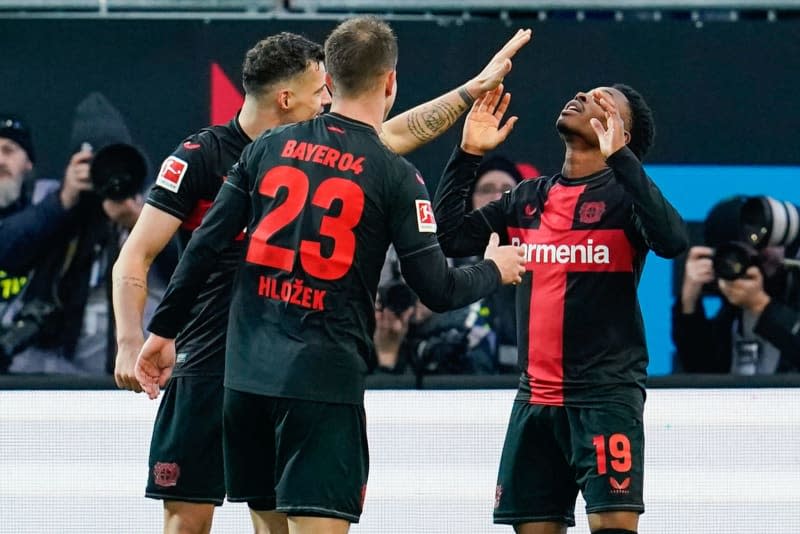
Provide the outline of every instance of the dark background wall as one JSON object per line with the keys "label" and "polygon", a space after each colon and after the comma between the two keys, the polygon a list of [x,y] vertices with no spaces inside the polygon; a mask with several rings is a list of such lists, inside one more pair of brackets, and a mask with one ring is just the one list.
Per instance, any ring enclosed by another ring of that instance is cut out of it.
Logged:
{"label": "dark background wall", "polygon": [[[518,26],[531,26],[536,33],[533,42],[519,54],[506,86],[513,93],[512,112],[521,118],[504,151],[549,173],[559,168],[563,151],[553,125],[558,112],[576,91],[621,80],[634,86],[647,97],[656,113],[658,129],[657,145],[649,160],[654,163],[800,164],[800,153],[794,135],[800,122],[800,20],[705,23],[701,28],[690,21],[634,22],[555,20],[514,20],[511,27],[498,20],[479,19],[461,24],[441,24],[434,21],[392,21],[400,40],[399,95],[395,110],[400,111],[457,85],[476,72]],[[90,91],[100,91],[122,112],[137,142],[157,164],[184,135],[209,123],[209,74],[211,62],[218,62],[237,85],[243,53],[259,38],[281,30],[295,31],[321,41],[336,21],[264,20],[44,19],[0,18],[0,110],[17,111],[30,119],[40,156],[40,174],[60,174],[68,154],[68,140],[74,107]],[[454,131],[410,157],[433,184],[459,132]]]}
{"label": "dark background wall", "polygon": [[[517,27],[534,27],[534,40],[514,59],[514,69],[505,82],[513,96],[511,111],[521,119],[502,151],[516,160],[532,163],[546,175],[560,169],[564,149],[553,125],[561,108],[578,91],[623,80],[646,95],[656,115],[658,135],[647,169],[686,219],[700,222],[714,202],[732,194],[767,194],[799,204],[800,152],[795,135],[800,119],[800,19],[697,23],[670,18],[659,22],[577,20],[513,20],[510,26],[497,19],[475,19],[470,21],[392,20],[400,42],[398,112],[449,90],[476,73]],[[210,76],[212,63],[217,63],[237,87],[241,61],[247,49],[262,37],[282,30],[295,31],[322,42],[336,20],[209,19],[0,18],[0,110],[23,113],[32,125],[39,154],[39,175],[60,177],[69,154],[70,130],[75,106],[91,91],[101,91],[125,116],[135,142],[143,148],[155,167],[188,134],[210,123]],[[650,374],[667,374],[673,369],[670,335],[671,275],[675,263],[651,256],[639,289],[651,355]],[[410,156],[433,188],[450,151],[460,137],[460,126]]]}

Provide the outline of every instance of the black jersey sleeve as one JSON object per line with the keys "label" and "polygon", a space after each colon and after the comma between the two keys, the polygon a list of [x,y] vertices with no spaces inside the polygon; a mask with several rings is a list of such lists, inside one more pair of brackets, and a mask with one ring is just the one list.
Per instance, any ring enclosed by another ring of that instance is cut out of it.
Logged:
{"label": "black jersey sleeve", "polygon": [[446,255],[454,257],[481,255],[486,246],[491,233],[499,233],[501,244],[508,244],[505,214],[510,197],[507,193],[500,200],[492,202],[479,210],[469,211],[471,186],[476,179],[476,172],[482,158],[465,152],[456,147],[448,162],[436,191],[434,201],[434,211],[438,224],[437,235],[442,248]]}
{"label": "black jersey sleeve", "polygon": [[148,195],[147,203],[183,221],[188,218],[202,198],[213,198],[213,191],[209,193],[208,181],[213,173],[209,168],[208,159],[215,148],[209,137],[204,135],[193,135],[180,144],[162,163],[156,180]]}
{"label": "black jersey sleeve", "polygon": [[500,273],[493,261],[483,261],[474,266],[459,268],[450,268],[436,238],[436,224],[432,208],[424,182],[418,172],[412,166],[408,165],[402,169],[386,199],[389,208],[391,238],[399,257],[403,274],[408,284],[417,294],[422,302],[434,311],[443,311],[468,305],[495,291],[500,286]]}
{"label": "black jersey sleeve", "polygon": [[[175,338],[188,318],[190,309],[221,254],[246,225],[249,218],[250,204],[248,190],[245,186],[250,180],[241,161],[232,169],[202,223],[195,231],[177,266],[163,297],[152,318],[148,327],[149,331],[165,338]],[[243,160],[249,151],[245,150]]]}
{"label": "black jersey sleeve", "polygon": [[677,211],[664,196],[652,180],[645,172],[639,160],[628,147],[624,147],[607,158],[607,163],[614,171],[616,179],[633,199],[633,223],[639,235],[646,245],[658,255],[665,258],[674,258],[688,248],[688,235],[685,223]]}
{"label": "black jersey sleeve", "polygon": [[781,352],[781,358],[787,360],[780,365],[793,369],[800,368],[800,312],[784,303],[772,298],[771,302],[765,308],[755,326],[754,332],[776,346]]}

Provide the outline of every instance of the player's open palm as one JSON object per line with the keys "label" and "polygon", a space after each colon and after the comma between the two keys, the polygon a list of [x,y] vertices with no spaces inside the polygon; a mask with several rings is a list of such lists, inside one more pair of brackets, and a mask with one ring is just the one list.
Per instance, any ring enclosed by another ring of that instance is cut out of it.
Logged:
{"label": "player's open palm", "polygon": [[519,246],[499,246],[499,237],[497,233],[492,233],[483,258],[491,260],[496,264],[501,274],[501,280],[503,284],[517,284],[522,281],[522,276],[525,272],[525,256],[524,249]]}
{"label": "player's open palm", "polygon": [[151,333],[140,351],[136,364],[135,375],[142,388],[152,400],[157,398],[161,389],[165,386],[171,375],[176,359],[174,340],[161,337]]}
{"label": "player's open palm", "polygon": [[476,155],[482,155],[495,148],[506,139],[513,129],[518,117],[512,116],[501,126],[502,120],[509,106],[511,98],[511,93],[504,93],[504,87],[502,84],[475,101],[471,110],[466,118],[463,130],[461,148],[467,152]]}
{"label": "player's open palm", "polygon": [[[526,44],[532,39],[532,29],[519,29],[505,44],[502,49],[498,51],[480,73],[474,79],[478,88],[481,93],[493,90],[501,83],[512,67],[511,58]],[[480,92],[479,94],[472,94],[476,97],[481,96]]]}

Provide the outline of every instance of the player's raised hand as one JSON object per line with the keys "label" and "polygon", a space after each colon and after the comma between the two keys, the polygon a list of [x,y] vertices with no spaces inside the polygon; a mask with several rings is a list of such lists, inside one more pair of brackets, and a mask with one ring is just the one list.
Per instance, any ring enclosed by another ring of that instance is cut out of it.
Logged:
{"label": "player's raised hand", "polygon": [[522,281],[522,276],[525,272],[525,253],[523,248],[519,246],[499,246],[499,235],[496,233],[492,233],[483,258],[491,260],[496,264],[501,274],[501,280],[503,284],[511,284],[515,285]]}
{"label": "player's raised hand", "polygon": [[591,125],[598,137],[600,150],[604,157],[607,158],[626,145],[626,132],[624,127],[624,123],[616,104],[611,96],[601,90],[595,90],[591,95],[595,102],[603,109],[605,116],[605,125],[599,120],[593,117],[590,121]]}
{"label": "player's raised hand", "polygon": [[171,375],[176,359],[174,340],[161,337],[151,333],[142,347],[136,362],[135,375],[142,388],[152,400],[157,398],[161,389],[165,386]]}
{"label": "player's raised hand", "polygon": [[504,86],[501,84],[493,90],[488,92],[481,98],[475,101],[471,110],[465,120],[462,136],[461,147],[465,152],[476,155],[482,155],[495,148],[506,139],[513,129],[518,119],[518,116],[511,116],[501,127],[501,123],[510,103],[511,93],[504,93]]}
{"label": "player's raised hand", "polygon": [[473,98],[480,98],[485,93],[494,89],[501,83],[512,67],[511,58],[526,44],[532,39],[532,29],[521,29],[516,32],[494,56],[479,74],[469,81],[465,87]]}

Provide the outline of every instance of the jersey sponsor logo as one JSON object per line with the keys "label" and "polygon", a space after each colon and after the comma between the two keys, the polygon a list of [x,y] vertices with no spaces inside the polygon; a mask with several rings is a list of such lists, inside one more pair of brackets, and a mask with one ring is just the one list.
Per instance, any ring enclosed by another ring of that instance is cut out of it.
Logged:
{"label": "jersey sponsor logo", "polygon": [[599,222],[606,208],[606,205],[604,201],[587,201],[582,203],[579,209],[579,221],[584,224],[590,224]]}
{"label": "jersey sponsor logo", "polygon": [[517,237],[512,237],[511,242],[512,246],[522,246],[525,252],[526,262],[540,264],[611,264],[609,246],[602,244],[594,244],[594,239],[587,239],[585,243],[573,244],[540,244],[523,242]]}
{"label": "jersey sponsor logo", "polygon": [[183,178],[188,170],[188,163],[185,161],[175,156],[169,156],[162,164],[158,177],[155,184],[174,193],[177,193]]}
{"label": "jersey sponsor logo", "polygon": [[300,279],[288,280],[279,280],[275,278],[261,275],[259,278],[258,294],[263,297],[278,301],[285,302],[307,309],[325,311],[325,306],[324,299],[327,291],[314,288],[305,285],[304,281]]}
{"label": "jersey sponsor logo", "polygon": [[429,200],[419,199],[415,200],[416,208],[416,213],[419,232],[436,233],[437,228],[431,203]]}
{"label": "jersey sponsor logo", "polygon": [[155,484],[162,487],[171,487],[176,486],[180,473],[180,468],[177,463],[157,462],[156,463],[153,470],[154,480]]}
{"label": "jersey sponsor logo", "polygon": [[189,141],[183,143],[183,147],[188,150],[194,150],[199,148],[202,146],[198,143],[193,143]]}
{"label": "jersey sponsor logo", "polygon": [[611,488],[611,494],[628,494],[630,490],[631,477],[627,477],[620,482],[615,478],[613,476],[609,476],[609,481]]}
{"label": "jersey sponsor logo", "polygon": [[339,150],[323,145],[319,145],[303,141],[299,142],[295,140],[288,140],[282,149],[281,156],[287,158],[310,162],[337,169],[343,172],[351,172],[359,176],[363,170],[364,156],[356,156],[347,152],[340,152]]}

